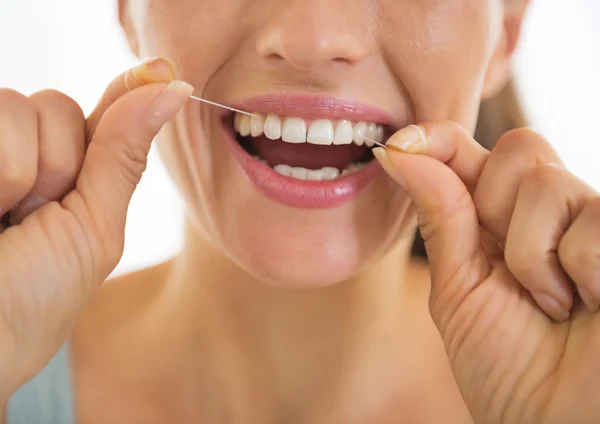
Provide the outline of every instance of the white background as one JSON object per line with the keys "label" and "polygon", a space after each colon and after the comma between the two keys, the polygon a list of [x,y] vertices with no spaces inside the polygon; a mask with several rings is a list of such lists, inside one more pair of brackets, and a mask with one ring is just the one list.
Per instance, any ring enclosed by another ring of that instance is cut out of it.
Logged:
{"label": "white background", "polygon": [[[600,119],[600,41],[600,0],[534,0],[526,25],[515,65],[524,102],[533,127],[544,133],[549,138],[572,171],[600,190],[600,138],[596,127]],[[88,114],[108,83],[116,75],[136,63],[127,49],[116,18],[116,0],[0,0],[0,87],[11,87],[29,95],[42,88],[57,88],[76,99]],[[175,253],[181,241],[181,202],[154,149],[150,157],[149,166],[131,206],[128,221],[125,255],[115,275],[155,263]]]}

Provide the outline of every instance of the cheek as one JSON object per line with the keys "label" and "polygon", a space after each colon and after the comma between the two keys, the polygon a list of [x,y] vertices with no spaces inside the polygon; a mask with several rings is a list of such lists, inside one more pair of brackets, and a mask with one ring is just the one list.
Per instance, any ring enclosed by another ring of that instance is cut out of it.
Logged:
{"label": "cheek", "polygon": [[496,43],[501,33],[502,11],[500,0],[415,0],[411,1],[388,3],[390,8],[383,16],[400,16],[401,26],[392,19],[384,21],[387,37],[384,43],[390,64],[405,86],[413,105],[417,120],[453,119],[468,128],[474,128],[485,72]]}
{"label": "cheek", "polygon": [[174,60],[180,73],[178,77],[192,84],[200,91],[207,84],[211,77],[239,46],[245,32],[244,24],[245,20],[241,18],[243,2],[236,0],[139,0],[140,5],[137,24],[141,54],[145,57],[164,56]]}

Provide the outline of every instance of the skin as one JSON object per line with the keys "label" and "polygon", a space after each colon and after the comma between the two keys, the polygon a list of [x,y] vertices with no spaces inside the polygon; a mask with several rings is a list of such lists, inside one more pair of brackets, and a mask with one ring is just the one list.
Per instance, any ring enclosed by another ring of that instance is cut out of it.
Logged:
{"label": "skin", "polygon": [[[0,228],[0,405],[44,366],[68,336],[71,342],[78,423],[242,422],[247,423],[593,423],[600,411],[594,398],[600,387],[597,263],[600,205],[599,194],[564,168],[546,140],[530,130],[511,131],[489,153],[472,138],[479,102],[504,86],[527,2],[523,0],[331,1],[260,1],[121,0],[120,19],[132,48],[141,57],[166,56],[116,77],[92,115],[86,119],[74,101],[50,90],[27,98],[10,90],[0,90],[0,206],[11,219]],[[418,122],[393,134],[388,151],[374,150],[385,172],[349,204],[332,210],[306,211],[274,205],[249,186],[222,142],[216,110],[187,100],[192,88],[171,81],[177,78],[190,82],[198,93],[221,103],[272,92],[316,92],[373,103],[393,116],[399,129]],[[167,263],[101,285],[121,257],[127,205],[144,168],[149,144],[162,127],[158,141],[164,159],[187,204],[186,239],[182,253]],[[409,258],[417,218],[426,240],[429,265]]]}

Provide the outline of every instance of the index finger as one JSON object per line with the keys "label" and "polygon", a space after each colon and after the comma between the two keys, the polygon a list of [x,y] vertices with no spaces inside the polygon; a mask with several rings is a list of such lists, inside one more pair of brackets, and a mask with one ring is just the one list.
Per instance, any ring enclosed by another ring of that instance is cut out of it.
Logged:
{"label": "index finger", "polygon": [[474,189],[490,154],[490,152],[482,146],[457,122],[447,120],[445,121],[433,121],[420,123],[416,125],[411,125],[395,133],[386,143],[389,147],[406,153],[421,154],[434,158],[444,163],[456,173],[470,191]]}

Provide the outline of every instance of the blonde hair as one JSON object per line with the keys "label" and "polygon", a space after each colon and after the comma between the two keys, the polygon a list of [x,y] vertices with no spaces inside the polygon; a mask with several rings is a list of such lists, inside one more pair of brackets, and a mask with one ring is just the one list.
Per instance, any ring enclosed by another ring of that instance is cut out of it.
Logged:
{"label": "blonde hair", "polygon": [[[527,126],[527,120],[523,109],[520,102],[518,93],[513,79],[511,78],[503,89],[494,97],[481,103],[478,120],[474,138],[483,146],[489,150],[493,149],[496,142],[507,132],[513,129]],[[419,232],[417,233],[413,248],[413,256],[426,257],[424,242]]]}

